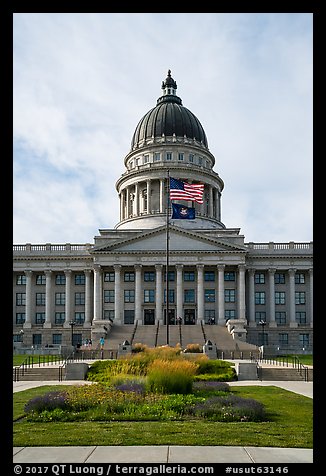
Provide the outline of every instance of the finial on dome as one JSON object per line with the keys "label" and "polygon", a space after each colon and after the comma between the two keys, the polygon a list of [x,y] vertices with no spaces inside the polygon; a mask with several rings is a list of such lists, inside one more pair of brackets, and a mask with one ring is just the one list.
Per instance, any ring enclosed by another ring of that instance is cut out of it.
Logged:
{"label": "finial on dome", "polygon": [[176,94],[177,84],[171,76],[171,71],[172,70],[168,69],[168,74],[165,80],[166,81],[162,81],[162,88],[164,91],[164,95],[174,95]]}

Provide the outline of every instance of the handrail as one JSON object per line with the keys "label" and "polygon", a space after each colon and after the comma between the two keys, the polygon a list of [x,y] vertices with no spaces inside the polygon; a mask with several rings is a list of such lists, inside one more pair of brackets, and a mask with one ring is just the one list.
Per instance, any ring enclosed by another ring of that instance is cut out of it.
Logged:
{"label": "handrail", "polygon": [[47,354],[43,355],[38,355],[38,362],[34,362],[34,358],[37,357],[33,354],[27,356],[19,366],[14,367],[13,379],[15,382],[19,381],[20,377],[26,373],[29,368],[33,368],[35,364],[39,367],[52,364],[58,362],[62,361],[62,355],[58,356],[58,355]]}
{"label": "handrail", "polygon": [[300,375],[304,377],[304,381],[309,382],[309,367],[301,363],[300,359],[296,356],[283,356],[282,359],[276,359],[271,357],[267,358],[268,357],[262,358],[261,356],[258,358],[251,356],[251,360],[255,360],[258,366],[259,362],[273,365],[278,366],[288,367],[290,365],[298,371]]}
{"label": "handrail", "polygon": [[181,318],[178,323],[179,327],[179,335],[180,345],[182,348],[182,331],[181,322]]}
{"label": "handrail", "polygon": [[132,345],[134,339],[138,324],[138,321],[136,321],[133,331],[131,338],[130,344]]}

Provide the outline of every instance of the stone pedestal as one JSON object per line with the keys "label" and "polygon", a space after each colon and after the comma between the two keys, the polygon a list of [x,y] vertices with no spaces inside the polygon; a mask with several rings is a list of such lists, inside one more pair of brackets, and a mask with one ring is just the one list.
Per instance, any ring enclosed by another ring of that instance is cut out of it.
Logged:
{"label": "stone pedestal", "polygon": [[208,358],[213,359],[217,359],[217,348],[216,344],[214,344],[209,340],[204,344],[203,348],[203,352]]}
{"label": "stone pedestal", "polygon": [[132,350],[132,345],[128,342],[130,341],[125,340],[122,344],[119,344],[118,351],[118,357],[122,355],[124,355],[131,354]]}
{"label": "stone pedestal", "polygon": [[257,366],[255,362],[236,362],[235,365],[236,372],[238,377],[238,380],[256,380],[258,379],[257,370]]}

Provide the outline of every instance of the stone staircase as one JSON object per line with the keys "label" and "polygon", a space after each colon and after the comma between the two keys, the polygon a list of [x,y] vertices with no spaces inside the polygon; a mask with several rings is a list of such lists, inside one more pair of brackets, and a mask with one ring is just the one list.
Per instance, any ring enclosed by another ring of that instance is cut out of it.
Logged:
{"label": "stone staircase", "polygon": [[[305,376],[303,371],[300,372],[299,369],[292,367],[285,367],[262,365],[259,370],[259,378],[264,381],[305,381]],[[308,368],[308,381],[313,381],[313,369]]]}
{"label": "stone staircase", "polygon": [[217,325],[206,325],[202,327],[205,335],[206,340],[210,340],[217,348],[218,358],[231,359],[229,358],[236,359],[242,358],[247,359],[253,357],[259,358],[259,350],[257,346],[241,340],[237,339],[233,339],[232,335],[228,331],[226,327]]}
{"label": "stone staircase", "polygon": [[[34,367],[36,366],[25,368],[22,372],[22,369],[19,370],[18,379],[20,381],[59,381],[59,364],[50,366],[42,367]],[[13,380],[15,380],[15,372],[14,370]]]}

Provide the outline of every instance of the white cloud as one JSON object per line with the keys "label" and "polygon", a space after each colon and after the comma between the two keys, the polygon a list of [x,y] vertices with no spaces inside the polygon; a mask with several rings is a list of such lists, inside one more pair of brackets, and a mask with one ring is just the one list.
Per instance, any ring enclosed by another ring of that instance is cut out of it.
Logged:
{"label": "white cloud", "polygon": [[210,149],[216,159],[215,170],[226,183],[222,198],[222,220],[229,227],[240,227],[247,241],[309,241],[312,237],[312,14],[218,14],[180,13],[176,14],[126,13],[83,14],[79,13],[32,14],[20,13],[14,17],[14,242],[90,242],[100,228],[112,228],[119,220],[119,206],[115,183],[124,171],[123,159],[129,151],[132,135],[139,120],[156,102],[161,93],[161,83],[170,67],[184,105],[196,115],[205,129]]}

